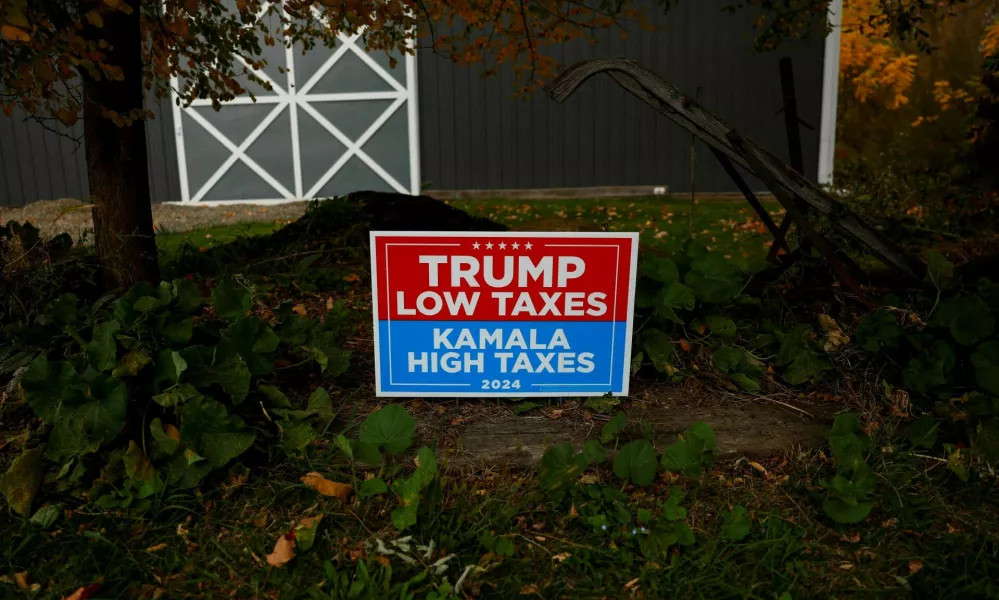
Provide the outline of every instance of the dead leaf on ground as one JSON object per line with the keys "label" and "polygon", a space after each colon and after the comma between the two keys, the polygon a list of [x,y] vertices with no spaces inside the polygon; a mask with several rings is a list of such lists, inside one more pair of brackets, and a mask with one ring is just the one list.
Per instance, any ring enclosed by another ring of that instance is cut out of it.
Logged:
{"label": "dead leaf on ground", "polygon": [[72,594],[64,598],[63,600],[87,600],[93,596],[101,587],[101,583],[96,583],[81,587]]}
{"label": "dead leaf on ground", "polygon": [[640,578],[634,578],[625,584],[624,587],[626,589],[630,589],[636,585],[640,580]]}
{"label": "dead leaf on ground", "polygon": [[572,553],[564,552],[559,554],[552,556],[552,559],[560,563],[564,561],[572,556]]}
{"label": "dead leaf on ground", "polygon": [[310,472],[301,478],[301,481],[307,486],[326,496],[336,497],[342,501],[346,501],[352,493],[353,487],[348,484],[339,483],[329,480],[317,472]]}
{"label": "dead leaf on ground", "polygon": [[373,559],[384,567],[389,567],[391,563],[388,557],[381,555],[377,556]]}
{"label": "dead leaf on ground", "polygon": [[157,552],[166,548],[169,544],[163,543],[150,546],[145,549],[146,552]]}
{"label": "dead leaf on ground", "polygon": [[922,570],[924,566],[922,561],[915,559],[908,561],[908,567],[910,574],[915,574]]}
{"label": "dead leaf on ground", "polygon": [[14,580],[19,589],[24,590],[28,590],[28,580],[27,578],[28,574],[27,570],[22,572],[18,572],[14,574]]}
{"label": "dead leaf on ground", "polygon": [[307,316],[307,310],[304,304],[296,304],[292,309],[292,311],[301,316]]}
{"label": "dead leaf on ground", "polygon": [[839,565],[839,569],[846,571],[850,571],[854,569],[855,565],[851,563],[847,562],[846,562]]}
{"label": "dead leaf on ground", "polygon": [[763,467],[760,463],[752,461],[751,462],[750,460],[749,465],[762,474],[766,475],[767,471],[765,467]]}
{"label": "dead leaf on ground", "polygon": [[295,541],[293,535],[286,534],[279,537],[271,554],[267,555],[266,559],[267,563],[275,567],[282,567],[295,557]]}
{"label": "dead leaf on ground", "polygon": [[848,535],[843,535],[841,538],[842,541],[849,543],[858,543],[861,538],[860,534],[855,532],[855,533]]}
{"label": "dead leaf on ground", "polygon": [[527,584],[521,587],[520,594],[522,595],[539,594],[539,589],[536,584]]}

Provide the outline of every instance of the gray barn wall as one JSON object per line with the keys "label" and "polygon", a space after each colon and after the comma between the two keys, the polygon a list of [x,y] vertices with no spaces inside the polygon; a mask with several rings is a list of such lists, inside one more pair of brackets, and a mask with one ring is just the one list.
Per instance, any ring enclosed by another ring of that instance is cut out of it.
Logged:
{"label": "gray barn wall", "polygon": [[[33,120],[27,120],[24,111],[16,110],[10,118],[0,115],[0,206],[20,206],[33,201],[66,198],[86,199],[89,194],[85,150],[82,143],[83,127],[82,119],[71,128],[52,121],[46,121],[46,127]],[[169,100],[158,101],[150,94],[146,106],[155,112],[156,118],[146,122],[147,154],[151,195],[154,202],[181,200],[172,112]]]}
{"label": "gray barn wall", "polygon": [[[690,135],[602,75],[587,82],[564,104],[553,103],[540,90],[527,100],[513,99],[513,71],[504,67],[496,77],[480,78],[479,72],[423,50],[418,56],[418,99],[422,180],[426,190],[665,185],[674,193],[690,190]],[[778,53],[752,54],[751,14],[730,15],[718,9],[719,3],[679,2],[667,14],[667,29],[653,33],[635,30],[623,42],[617,31],[599,31],[600,43],[592,47],[583,41],[547,50],[564,66],[590,57],[629,56],[663,76],[691,96],[702,86],[701,103],[787,162],[787,148],[781,106],[778,61],[783,54],[793,56],[800,116],[816,130],[801,129],[807,177],[816,178],[824,48],[822,38],[787,44]],[[17,113],[11,119],[0,115],[0,206],[20,205],[37,200],[88,196],[84,148]],[[146,123],[152,199],[156,202],[181,200],[171,102],[149,99],[157,118]],[[703,144],[698,144],[696,185],[699,192],[732,192],[735,188]],[[82,134],[82,122],[71,129],[71,136]],[[749,178],[758,190],[763,186]]]}
{"label": "gray barn wall", "polygon": [[[508,69],[483,80],[477,71],[429,52],[422,52],[418,64],[422,179],[427,190],[516,189],[606,186],[667,185],[672,192],[690,191],[690,134],[624,90],[605,74],[592,78],[562,105],[554,103],[540,89],[527,100],[513,100],[513,73]],[[616,30],[598,32],[598,45],[581,42],[545,50],[563,66],[591,58],[627,56],[662,76],[693,98],[702,86],[701,104],[789,163],[783,116],[774,114],[782,107],[778,62],[784,54],[793,58],[799,115],[816,130],[801,129],[806,176],[815,181],[817,169],[824,50],[822,37],[787,44],[774,53],[752,54],[752,14],[722,12],[716,2],[678,2],[666,16],[666,29],[650,33],[634,28],[624,42]],[[697,192],[732,192],[737,190],[703,143],[696,148]],[[748,179],[755,189],[764,189],[758,182]]]}

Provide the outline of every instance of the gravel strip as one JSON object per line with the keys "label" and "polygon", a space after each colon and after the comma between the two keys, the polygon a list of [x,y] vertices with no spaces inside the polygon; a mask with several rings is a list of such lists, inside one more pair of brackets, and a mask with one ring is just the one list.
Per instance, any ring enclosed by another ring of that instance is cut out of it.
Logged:
{"label": "gravel strip", "polygon": [[[248,222],[272,222],[284,224],[294,221],[305,213],[308,202],[295,202],[280,205],[262,206],[239,204],[224,206],[185,206],[169,204],[153,204],[152,209],[155,230],[160,233],[189,231],[208,227],[229,225]],[[76,240],[93,227],[92,216],[92,206],[75,199],[34,202],[23,207],[0,207],[0,226],[9,221],[23,222],[28,221],[40,229],[44,240],[64,232],[68,233]]]}

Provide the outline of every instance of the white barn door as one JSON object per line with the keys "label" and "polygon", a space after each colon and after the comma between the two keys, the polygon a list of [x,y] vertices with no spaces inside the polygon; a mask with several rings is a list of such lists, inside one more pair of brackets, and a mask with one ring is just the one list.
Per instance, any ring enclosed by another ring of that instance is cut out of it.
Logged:
{"label": "white barn door", "polygon": [[[280,38],[275,46],[265,46],[261,37],[261,47],[268,66],[254,73],[273,87],[270,91],[242,77],[241,85],[254,93],[256,102],[247,94],[226,103],[216,112],[208,100],[198,100],[185,109],[173,103],[182,202],[209,204],[237,202],[267,204],[334,196],[361,190],[390,191],[415,194],[420,193],[418,124],[415,56],[399,55],[394,69],[384,52],[366,53],[361,38],[342,36],[333,50],[319,45],[303,55],[301,47],[285,48]],[[239,73],[245,63],[236,55],[233,60]]]}

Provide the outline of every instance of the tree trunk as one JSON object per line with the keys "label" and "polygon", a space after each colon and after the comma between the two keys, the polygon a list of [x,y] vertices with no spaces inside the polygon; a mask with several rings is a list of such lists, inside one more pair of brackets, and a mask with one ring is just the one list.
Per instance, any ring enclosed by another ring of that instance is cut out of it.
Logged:
{"label": "tree trunk", "polygon": [[[96,41],[102,39],[112,46],[106,52],[105,63],[121,68],[123,77],[117,81],[102,75],[97,78],[81,67],[84,93],[84,136],[97,251],[102,268],[102,281],[106,288],[128,287],[139,281],[158,283],[159,273],[151,210],[144,121],[136,118],[131,125],[117,126],[106,111],[112,111],[123,117],[135,110],[142,110],[144,97],[139,0],[129,0],[125,3],[132,9],[130,14],[115,10],[102,10],[103,26],[97,28],[88,22],[84,31],[85,39]],[[106,6],[102,0],[80,0],[81,14]]]}

